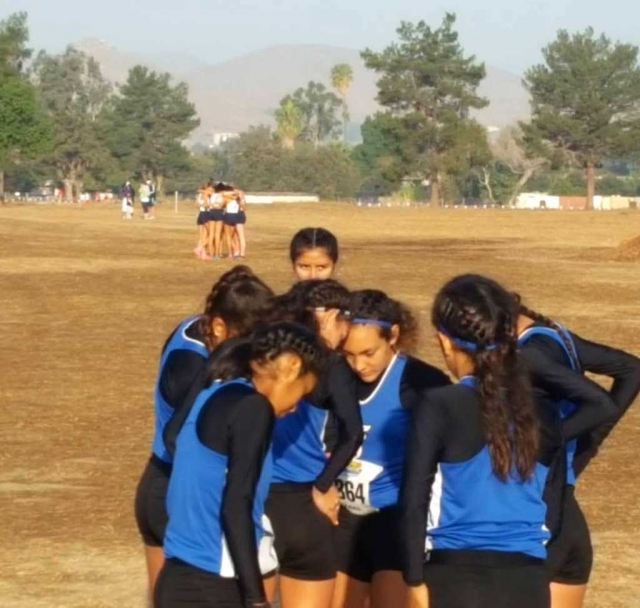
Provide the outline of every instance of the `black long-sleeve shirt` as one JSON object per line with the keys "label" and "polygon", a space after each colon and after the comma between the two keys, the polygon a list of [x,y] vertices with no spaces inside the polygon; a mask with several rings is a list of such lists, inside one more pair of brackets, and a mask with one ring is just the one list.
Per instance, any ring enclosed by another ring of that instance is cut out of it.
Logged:
{"label": "black long-sleeve shirt", "polygon": [[250,386],[230,385],[219,390],[205,403],[197,421],[197,432],[199,440],[209,449],[228,456],[228,467],[221,509],[222,526],[246,605],[266,603],[259,562],[253,517],[253,508],[257,484],[260,477],[265,456],[269,448],[275,416],[269,401]]}
{"label": "black long-sleeve shirt", "polygon": [[569,369],[566,354],[561,345],[551,338],[541,335],[533,335],[521,349],[521,355],[530,370],[535,391],[539,398],[555,400],[567,399],[575,403],[577,408],[575,413],[563,421],[563,433],[567,440],[577,438],[578,444],[573,464],[577,476],[597,453],[599,447],[630,406],[640,390],[640,359],[625,352],[583,339],[571,332],[581,370],[614,378],[613,385],[608,393],[598,385],[584,376]]}
{"label": "black long-sleeve shirt", "polygon": [[315,487],[323,493],[328,491],[342,471],[346,468],[356,453],[363,440],[363,431],[362,420],[356,390],[356,376],[342,356],[337,354],[333,354],[325,375],[308,398],[309,402],[316,407],[329,410],[335,426],[335,441],[326,465],[316,480]]}

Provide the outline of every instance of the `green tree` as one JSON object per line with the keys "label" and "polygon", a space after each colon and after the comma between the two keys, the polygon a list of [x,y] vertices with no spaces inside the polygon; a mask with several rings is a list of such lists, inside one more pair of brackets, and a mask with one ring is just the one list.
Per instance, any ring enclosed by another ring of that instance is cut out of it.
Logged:
{"label": "green tree", "polygon": [[184,83],[172,85],[169,73],[159,74],[142,66],[136,66],[130,70],[127,82],[122,87],[104,121],[107,137],[112,154],[118,159],[123,169],[144,179],[155,179],[159,193],[163,191],[165,178],[189,169],[189,154],[182,143],[199,124],[194,105],[188,100],[188,86]]}
{"label": "green tree", "polygon": [[342,105],[340,98],[330,91],[322,83],[308,82],[307,89],[299,88],[291,95],[285,97],[281,102],[281,106],[291,100],[301,111],[303,118],[303,127],[301,133],[301,138],[311,143],[317,148],[320,143],[334,138],[339,134],[340,121],[336,116]]}
{"label": "green tree", "polygon": [[441,202],[440,186],[443,176],[450,172],[458,173],[464,168],[453,166],[452,161],[471,161],[478,155],[470,154],[465,138],[469,137],[477,143],[480,135],[479,126],[468,118],[470,110],[485,107],[489,102],[477,95],[477,89],[485,74],[484,64],[477,62],[474,56],[465,56],[453,27],[456,19],[454,14],[447,14],[439,28],[433,30],[423,20],[415,24],[403,22],[397,31],[400,40],[378,54],[368,49],[361,53],[367,67],[381,74],[378,84],[378,102],[405,124],[406,145],[410,147],[405,154],[412,159],[412,165],[406,168],[408,173],[419,173],[429,180],[431,185],[431,202],[437,204]]}
{"label": "green tree", "polygon": [[331,71],[331,81],[332,85],[338,92],[342,100],[342,106],[343,110],[342,114],[343,126],[343,140],[346,144],[346,132],[349,119],[349,112],[347,100],[347,96],[350,88],[353,82],[354,76],[352,67],[346,63],[341,63],[334,66]]}
{"label": "green tree", "polygon": [[24,61],[30,57],[31,51],[27,46],[29,36],[26,13],[18,13],[0,22],[0,201],[4,200],[5,172],[17,163],[33,158],[44,151],[48,142],[49,134],[48,124],[33,86],[22,71]]}
{"label": "green tree", "polygon": [[276,111],[275,115],[277,126],[277,131],[280,138],[285,149],[293,149],[296,141],[302,132],[304,125],[304,118],[301,110],[297,104],[289,97],[282,100],[280,106]]}
{"label": "green tree", "polygon": [[562,29],[555,40],[543,49],[544,62],[529,69],[525,76],[525,84],[532,97],[532,122],[521,124],[527,142],[536,152],[559,158],[567,165],[582,167],[586,174],[587,208],[592,209],[595,190],[595,170],[603,160],[623,156],[636,146],[640,132],[640,68],[638,64],[638,48],[630,44],[614,43],[603,35],[597,38],[592,28],[572,35]]}
{"label": "green tree", "polygon": [[52,150],[46,161],[56,169],[64,185],[67,201],[77,200],[90,173],[103,174],[112,162],[101,133],[99,118],[109,100],[111,88],[102,76],[99,65],[95,60],[70,46],[62,55],[51,56],[41,51],[33,64],[33,77],[52,126]]}

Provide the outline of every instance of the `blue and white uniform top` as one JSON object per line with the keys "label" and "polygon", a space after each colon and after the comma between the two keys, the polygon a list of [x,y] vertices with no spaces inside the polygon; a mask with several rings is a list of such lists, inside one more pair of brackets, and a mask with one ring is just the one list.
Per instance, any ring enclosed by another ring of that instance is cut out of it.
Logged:
{"label": "blue and white uniform top", "polygon": [[[177,439],[176,454],[167,494],[167,506],[169,520],[164,543],[165,555],[168,559],[176,558],[196,567],[219,576],[232,578],[237,576],[237,571],[226,540],[222,522],[222,512],[229,465],[229,457],[204,445],[198,437],[197,422],[203,407],[220,389],[234,385],[252,387],[244,378],[225,382],[216,382],[199,394]],[[252,515],[260,569],[264,575],[277,569],[277,559],[273,546],[273,534],[269,521],[264,514],[264,505],[270,484],[272,469],[272,458],[270,450],[265,457],[255,491],[253,502]]]}
{"label": "blue and white uniform top", "polygon": [[403,374],[408,358],[401,354],[396,354],[384,373],[375,389],[367,399],[360,401],[364,433],[364,440],[354,459],[339,477],[336,484],[341,496],[341,503],[351,512],[358,515],[365,515],[397,504],[403,473],[405,441],[409,426],[410,412],[401,403],[400,388]]}
{"label": "blue and white uniform top", "polygon": [[[523,347],[529,339],[535,336],[544,336],[549,338],[560,345],[565,356],[566,362],[571,370],[579,373],[581,369],[580,363],[575,356],[576,349],[574,345],[573,352],[567,347],[565,340],[573,345],[573,339],[570,333],[562,326],[558,324],[557,329],[544,326],[533,325],[522,332],[518,338],[518,346]],[[573,439],[566,442],[567,464],[567,483],[575,486],[576,478],[573,466],[573,462],[577,446],[577,439]],[[566,418],[573,414],[577,409],[575,404],[571,400],[563,399],[558,402],[561,418]]]}
{"label": "blue and white uniform top", "polygon": [[[442,549],[455,550],[490,550],[522,553],[541,559],[546,557],[545,545],[551,535],[545,526],[546,506],[542,498],[549,468],[537,463],[532,477],[524,482],[520,480],[516,471],[505,481],[500,480],[493,471],[489,450],[486,444],[476,455],[463,462],[439,462],[434,480],[429,509],[425,547],[426,551]],[[459,384],[477,390],[475,377],[468,376],[461,379]]]}
{"label": "blue and white uniform top", "polygon": [[172,463],[172,458],[164,445],[163,434],[165,427],[175,412],[175,407],[168,403],[163,396],[160,385],[164,368],[171,354],[176,351],[181,350],[191,351],[206,360],[209,356],[209,352],[204,342],[192,338],[187,335],[188,329],[202,317],[194,316],[183,321],[176,329],[168,341],[162,353],[154,393],[155,427],[152,449],[154,455],[166,463]]}
{"label": "blue and white uniform top", "polygon": [[296,405],[296,411],[278,419],[275,424],[272,442],[273,464],[272,483],[314,483],[325,467],[327,462],[326,449],[323,439],[328,417],[328,410],[314,406],[307,400],[303,400]]}

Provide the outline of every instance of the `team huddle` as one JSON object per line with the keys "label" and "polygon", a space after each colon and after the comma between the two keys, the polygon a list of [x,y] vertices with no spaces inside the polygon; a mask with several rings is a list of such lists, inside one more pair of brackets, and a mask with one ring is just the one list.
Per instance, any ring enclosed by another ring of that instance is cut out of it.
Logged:
{"label": "team huddle", "polygon": [[[145,546],[150,590],[155,608],[269,606],[277,593],[281,608],[577,608],[582,605],[593,561],[589,530],[573,491],[578,478],[640,391],[640,358],[587,340],[525,306],[518,295],[487,277],[461,274],[443,285],[434,299],[430,317],[449,375],[412,355],[417,343],[419,325],[407,306],[377,288],[352,291],[332,278],[339,258],[337,238],[321,227],[298,231],[289,247],[297,283],[279,296],[246,266],[235,266],[213,285],[203,312],[181,322],[168,338],[162,350],[155,391],[155,427],[152,454],[138,485],[135,514]],[[610,377],[614,381],[608,392],[585,376],[585,371]]]}
{"label": "team huddle", "polygon": [[197,217],[198,233],[198,242],[194,251],[197,258],[203,260],[217,260],[223,258],[223,238],[226,245],[227,257],[235,259],[244,259],[246,252],[246,242],[244,226],[246,222],[245,199],[243,192],[228,184],[221,182],[215,183],[211,180],[198,190],[196,202],[199,212]]}

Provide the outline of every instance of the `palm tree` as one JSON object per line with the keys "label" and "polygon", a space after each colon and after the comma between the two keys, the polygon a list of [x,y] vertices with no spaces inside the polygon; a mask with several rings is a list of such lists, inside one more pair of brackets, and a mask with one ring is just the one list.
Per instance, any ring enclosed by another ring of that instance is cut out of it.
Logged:
{"label": "palm tree", "polygon": [[277,125],[277,131],[280,138],[285,149],[293,149],[296,141],[302,131],[304,124],[304,120],[303,113],[295,102],[290,98],[285,98],[281,103],[275,114]]}
{"label": "palm tree", "polygon": [[331,71],[331,81],[333,86],[339,93],[342,99],[343,107],[343,138],[346,144],[346,131],[349,118],[349,114],[347,102],[347,96],[354,77],[352,67],[348,64],[342,63],[334,66]]}

